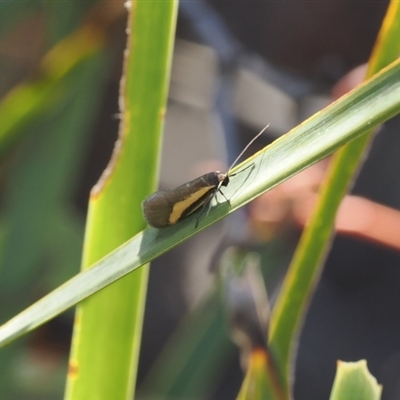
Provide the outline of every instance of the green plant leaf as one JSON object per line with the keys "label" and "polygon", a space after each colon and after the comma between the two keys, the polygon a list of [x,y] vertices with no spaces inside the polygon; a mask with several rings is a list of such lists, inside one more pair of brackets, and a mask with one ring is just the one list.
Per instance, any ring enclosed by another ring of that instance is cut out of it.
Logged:
{"label": "green plant leaf", "polygon": [[[336,213],[342,199],[350,188],[355,175],[372,139],[371,133],[373,126],[365,130],[366,134],[349,143],[337,152],[334,156],[324,182],[321,186],[319,200],[304,231],[285,279],[271,317],[270,338],[270,345],[276,358],[287,392],[290,393],[290,378],[293,374],[291,370],[293,366],[292,360],[299,329],[322,269],[322,263],[330,245]],[[381,29],[368,71],[369,75],[378,71],[374,69],[387,65],[389,61],[397,59],[400,49],[400,13],[399,2],[391,2],[387,15]],[[348,123],[354,118],[365,117],[361,115],[365,109],[358,115],[349,115]],[[368,101],[372,105],[380,100],[372,95]],[[365,127],[368,128],[369,121],[367,117]],[[380,52],[381,47],[385,50]],[[399,63],[395,61],[392,65]]]}
{"label": "green plant leaf", "polygon": [[378,384],[373,375],[371,375],[368,369],[366,360],[361,360],[357,362],[346,362],[338,361],[336,375],[330,397],[330,400],[344,400],[348,399],[355,400],[378,400],[381,398],[382,386]]}
{"label": "green plant leaf", "polygon": [[230,341],[226,323],[221,305],[220,297],[214,289],[195,308],[185,316],[166,344],[149,372],[140,388],[139,395],[150,397],[162,396],[166,398],[205,398],[209,397],[211,389],[215,386],[220,374],[223,369],[223,365],[229,357],[234,347]]}
{"label": "green plant leaf", "polygon": [[277,379],[276,371],[274,371],[268,354],[263,349],[256,349],[251,353],[249,365],[246,375],[239,393],[236,400],[282,400],[286,399],[284,393],[282,393],[279,381]]}
{"label": "green plant leaf", "polygon": [[71,76],[85,61],[98,53],[104,44],[104,35],[99,31],[95,32],[88,26],[83,26],[80,30],[62,40],[47,53],[40,66],[38,78],[31,82],[18,84],[3,98],[0,104],[0,146],[0,154],[8,150],[10,145],[18,141],[23,129],[40,117],[59,106],[61,101],[68,92],[68,88],[71,83]]}
{"label": "green plant leaf", "polygon": [[[46,292],[68,279],[79,271],[79,261],[81,257],[84,225],[81,217],[69,203],[77,181],[77,173],[81,168],[82,159],[87,149],[87,140],[92,131],[90,127],[100,101],[107,64],[105,54],[101,51],[103,32],[92,41],[81,42],[85,29],[81,29],[70,37],[60,42],[45,56],[45,61],[29,82],[21,83],[9,92],[0,104],[0,119],[5,123],[0,126],[0,158],[7,149],[3,167],[5,174],[2,197],[0,250],[0,304],[0,320],[5,321],[20,310],[30,304],[35,293]],[[20,381],[20,370],[16,365],[22,354],[26,355],[28,342],[21,341],[10,351],[2,352],[0,358],[0,369],[5,372],[0,376],[0,398],[26,398],[26,387]],[[67,68],[60,58],[60,54],[67,55]],[[61,396],[63,385],[58,385],[57,398]],[[10,151],[7,144],[19,144]],[[5,72],[3,79],[9,78],[12,74]],[[65,73],[56,75],[62,66]],[[6,13],[2,19],[12,17]],[[71,55],[71,45],[75,50]],[[18,268],[9,268],[12,264]]]}
{"label": "green plant leaf", "polygon": [[[128,4],[130,11],[128,23],[129,37],[125,54],[124,73],[121,86],[120,102],[122,106],[119,139],[107,169],[91,192],[84,244],[83,269],[90,273],[90,266],[143,228],[145,223],[141,217],[141,200],[153,190],[156,184],[163,117],[165,111],[177,8],[177,4],[174,0],[159,2],[156,7],[152,2],[138,0]],[[148,274],[148,268],[142,268],[84,302],[77,309],[66,393],[66,398],[77,399],[122,399],[131,397],[135,384]]]}
{"label": "green plant leaf", "polygon": [[197,216],[193,215],[174,226],[158,230],[151,227],[140,233],[118,249],[95,264],[92,268],[81,273],[4,325],[0,329],[0,344],[2,345],[29,331],[111,283],[170,249],[193,235],[199,230],[204,228],[244,205],[258,196],[336,150],[345,143],[362,135],[397,114],[400,109],[400,61],[396,61],[387,68],[359,87],[297,127],[236,168],[236,170],[250,166],[245,172],[236,175],[224,192],[230,200],[230,207],[225,201],[211,208],[208,216],[201,219],[198,229],[194,227]]}

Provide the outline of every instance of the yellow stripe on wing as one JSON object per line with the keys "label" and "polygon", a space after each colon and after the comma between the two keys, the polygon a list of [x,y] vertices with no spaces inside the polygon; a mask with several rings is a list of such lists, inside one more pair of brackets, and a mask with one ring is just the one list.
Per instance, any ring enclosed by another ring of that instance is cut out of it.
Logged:
{"label": "yellow stripe on wing", "polygon": [[[195,192],[191,194],[186,198],[184,200],[176,202],[173,207],[169,219],[169,224],[172,225],[176,223],[181,218],[183,213],[197,201],[202,197],[206,195],[210,190],[214,188],[214,186],[206,186],[199,189]],[[193,212],[201,206],[205,202],[201,202],[190,212]]]}

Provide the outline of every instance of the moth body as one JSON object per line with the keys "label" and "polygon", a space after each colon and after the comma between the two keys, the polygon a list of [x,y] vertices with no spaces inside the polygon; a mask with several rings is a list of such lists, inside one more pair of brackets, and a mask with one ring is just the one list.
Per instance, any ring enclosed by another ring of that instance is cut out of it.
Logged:
{"label": "moth body", "polygon": [[201,176],[191,181],[172,189],[160,190],[149,196],[142,202],[142,206],[143,214],[148,224],[156,228],[161,228],[173,225],[194,212],[211,199],[220,186],[227,186],[229,182],[228,174],[221,173],[220,171],[215,171]]}
{"label": "moth body", "polygon": [[[229,172],[252,143],[268,128],[268,124],[248,143],[229,168],[227,173],[222,173],[218,171],[208,173],[197,178],[174,189],[161,190],[149,196],[143,200],[142,205],[143,214],[148,224],[156,228],[163,228],[175,224],[211,201],[216,192],[219,191],[223,196],[230,203],[221,190],[221,187],[229,185]],[[248,167],[239,172],[239,173],[247,169]],[[197,228],[199,217],[196,223]],[[238,173],[230,175],[233,176]]]}

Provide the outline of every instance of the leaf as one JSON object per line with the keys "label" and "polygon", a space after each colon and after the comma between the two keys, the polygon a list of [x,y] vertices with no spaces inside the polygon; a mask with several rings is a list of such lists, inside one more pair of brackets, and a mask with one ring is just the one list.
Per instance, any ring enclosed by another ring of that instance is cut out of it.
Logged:
{"label": "leaf", "polygon": [[[170,0],[155,5],[146,1],[137,1],[130,3],[132,8],[128,22],[129,37],[125,54],[125,62],[120,94],[121,114],[119,137],[109,164],[91,193],[84,243],[83,268],[88,273],[92,264],[120,245],[145,226],[141,216],[141,200],[153,190],[156,184],[163,117],[165,111],[176,19],[177,2]],[[142,268],[84,302],[78,307],[75,321],[72,350],[65,398],[78,399],[100,398],[121,399],[132,397],[135,384],[148,275],[148,268]]]}
{"label": "leaf", "polygon": [[[319,199],[315,208],[304,231],[283,284],[271,318],[270,345],[276,356],[278,366],[288,391],[290,390],[293,362],[293,354],[301,323],[322,269],[322,265],[331,241],[336,213],[343,198],[349,189],[372,140],[373,125],[364,131],[366,134],[349,143],[337,152],[333,157],[325,179],[320,189]],[[392,60],[396,60],[400,50],[400,8],[398,2],[392,1],[379,34],[369,67],[368,76]],[[371,122],[366,115],[362,115],[367,108],[361,108],[359,114],[350,113],[346,122],[350,124],[352,119],[365,118],[366,127]],[[371,93],[371,97],[364,99],[375,108],[380,98]],[[339,116],[334,114],[333,119]],[[381,76],[382,71],[376,75]],[[395,61],[392,65],[399,63]]]}
{"label": "leaf", "polygon": [[336,150],[345,143],[362,135],[397,114],[400,109],[400,61],[398,60],[368,81],[359,87],[297,127],[239,166],[235,170],[251,165],[246,172],[236,175],[225,191],[225,195],[230,199],[230,207],[225,201],[213,207],[208,216],[201,220],[198,229],[194,228],[197,216],[193,215],[174,226],[158,230],[151,227],[140,233],[118,249],[95,264],[92,268],[81,273],[47,296],[5,324],[0,329],[0,346],[5,344],[52,318],[123,276],[167,251],[192,236],[197,232],[249,202],[258,196]]}
{"label": "leaf", "polygon": [[361,360],[357,362],[348,362],[338,361],[336,374],[330,398],[330,400],[378,400],[381,398],[382,386],[378,384],[375,378],[370,373],[368,369],[366,360]]}

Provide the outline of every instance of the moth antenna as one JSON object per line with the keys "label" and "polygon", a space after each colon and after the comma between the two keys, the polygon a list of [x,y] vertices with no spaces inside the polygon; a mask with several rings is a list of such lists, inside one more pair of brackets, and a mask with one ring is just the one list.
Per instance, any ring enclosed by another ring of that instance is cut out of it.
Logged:
{"label": "moth antenna", "polygon": [[262,135],[264,131],[268,128],[270,124],[268,123],[253,139],[249,142],[237,157],[229,168],[228,171],[232,169],[245,152],[258,137]]}
{"label": "moth antenna", "polygon": [[[227,174],[231,170],[245,152],[258,137],[261,136],[264,131],[268,128],[270,124],[268,123],[253,139],[249,142],[237,157],[229,168]],[[222,186],[223,181],[220,181],[216,189],[216,191],[219,191]]]}

